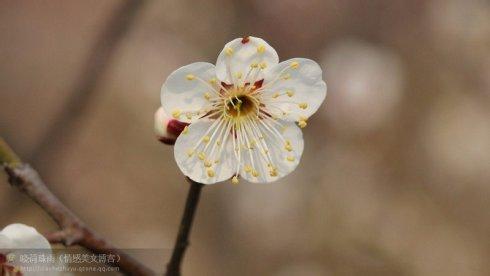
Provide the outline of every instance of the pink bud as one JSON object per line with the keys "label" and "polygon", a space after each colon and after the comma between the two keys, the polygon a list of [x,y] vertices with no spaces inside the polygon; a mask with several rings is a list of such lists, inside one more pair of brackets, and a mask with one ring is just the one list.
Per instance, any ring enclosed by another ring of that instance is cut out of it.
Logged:
{"label": "pink bud", "polygon": [[154,118],[155,119],[154,130],[157,137],[162,143],[170,145],[174,145],[177,138],[184,129],[189,124],[184,122],[179,121],[166,114],[161,106],[155,113]]}

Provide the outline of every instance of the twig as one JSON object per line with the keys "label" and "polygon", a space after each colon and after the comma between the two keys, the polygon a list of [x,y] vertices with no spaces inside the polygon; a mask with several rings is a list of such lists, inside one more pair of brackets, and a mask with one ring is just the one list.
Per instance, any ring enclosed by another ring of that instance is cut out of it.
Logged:
{"label": "twig", "polygon": [[61,230],[46,236],[52,242],[61,242],[67,246],[74,245],[80,245],[97,254],[112,254],[120,257],[120,262],[113,264],[118,267],[125,273],[131,275],[155,275],[155,273],[138,261],[121,250],[116,248],[88,227],[70,210],[48,189],[43,181],[35,170],[27,164],[21,162],[13,150],[7,144],[0,136],[0,164],[2,164],[9,177],[8,182],[27,195],[49,214],[58,225]]}
{"label": "twig", "polygon": [[167,266],[166,276],[181,276],[180,268],[184,255],[186,249],[189,244],[189,236],[193,221],[194,216],[196,211],[200,196],[201,190],[204,184],[198,183],[194,181],[187,177],[188,182],[190,183],[190,187],[186,202],[185,209],[182,218],[177,238],[173,252],[170,261]]}
{"label": "twig", "polygon": [[84,113],[94,95],[98,82],[110,63],[116,48],[128,32],[138,12],[146,1],[142,0],[125,0],[122,5],[117,8],[108,22],[105,28],[97,37],[95,44],[90,52],[86,62],[82,67],[82,71],[78,79],[74,84],[70,97],[60,113],[52,124],[51,123],[38,145],[28,159],[32,164],[36,165],[40,163],[48,152],[52,151],[52,147],[62,144],[63,140],[70,131],[75,128],[77,123]]}

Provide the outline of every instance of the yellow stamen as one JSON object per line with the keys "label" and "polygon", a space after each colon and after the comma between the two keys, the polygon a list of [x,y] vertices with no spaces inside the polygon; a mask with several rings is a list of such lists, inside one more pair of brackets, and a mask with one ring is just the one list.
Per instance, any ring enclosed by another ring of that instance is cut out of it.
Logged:
{"label": "yellow stamen", "polygon": [[234,50],[230,47],[226,48],[225,51],[226,55],[231,56],[233,54]]}
{"label": "yellow stamen", "polygon": [[209,177],[214,177],[215,175],[215,173],[213,169],[212,168],[208,168],[207,171],[208,178]]}
{"label": "yellow stamen", "polygon": [[206,157],[205,153],[204,152],[200,152],[198,156],[198,157],[200,160],[204,160]]}
{"label": "yellow stamen", "polygon": [[279,175],[278,174],[277,169],[274,168],[270,170],[269,173],[271,177],[275,177]]}
{"label": "yellow stamen", "polygon": [[286,90],[286,94],[290,97],[292,97],[294,94],[294,92],[290,90],[288,90],[287,92]]}
{"label": "yellow stamen", "polygon": [[298,104],[299,108],[304,109],[306,109],[308,107],[308,103],[304,102],[305,103],[300,103]]}
{"label": "yellow stamen", "polygon": [[286,160],[292,162],[296,159],[295,158],[294,156],[289,156],[285,159],[288,159]]}
{"label": "yellow stamen", "polygon": [[302,120],[298,121],[298,126],[301,128],[305,128],[307,126],[307,122],[305,120]]}
{"label": "yellow stamen", "polygon": [[260,53],[264,53],[266,49],[264,45],[259,45],[257,48],[257,52]]}
{"label": "yellow stamen", "polygon": [[232,181],[232,184],[236,184],[235,185],[239,183],[239,180],[237,176],[236,175],[234,176],[233,177],[231,181]]}
{"label": "yellow stamen", "polygon": [[188,133],[189,129],[188,131],[188,126],[185,126],[182,132],[183,135],[184,133],[184,135]]}
{"label": "yellow stamen", "polygon": [[180,117],[181,113],[181,111],[177,109],[173,111],[172,112],[172,116],[177,119]]}
{"label": "yellow stamen", "polygon": [[297,69],[299,67],[299,63],[295,61],[293,61],[292,63],[291,61],[290,67],[294,69]]}
{"label": "yellow stamen", "polygon": [[195,79],[195,76],[192,74],[188,74],[187,76],[186,74],[186,79],[190,81]]}

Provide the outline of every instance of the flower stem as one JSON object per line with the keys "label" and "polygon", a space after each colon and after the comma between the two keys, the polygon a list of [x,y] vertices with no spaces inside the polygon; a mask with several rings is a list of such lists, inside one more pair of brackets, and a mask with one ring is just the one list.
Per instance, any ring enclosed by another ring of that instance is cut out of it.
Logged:
{"label": "flower stem", "polygon": [[191,186],[189,190],[185,206],[185,209],[182,217],[180,226],[177,238],[170,261],[167,266],[166,276],[181,276],[180,268],[186,249],[189,244],[189,236],[197,206],[199,201],[201,190],[204,184],[199,183],[187,178],[187,179]]}

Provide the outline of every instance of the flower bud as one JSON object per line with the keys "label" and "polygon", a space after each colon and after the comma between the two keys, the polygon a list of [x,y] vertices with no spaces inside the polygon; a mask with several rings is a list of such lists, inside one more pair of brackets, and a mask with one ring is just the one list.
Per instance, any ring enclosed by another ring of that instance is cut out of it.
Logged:
{"label": "flower bud", "polygon": [[166,114],[161,106],[155,113],[154,118],[155,119],[154,124],[154,130],[157,137],[162,143],[170,145],[174,145],[177,138],[184,129],[188,124],[184,122],[179,121],[170,116]]}

